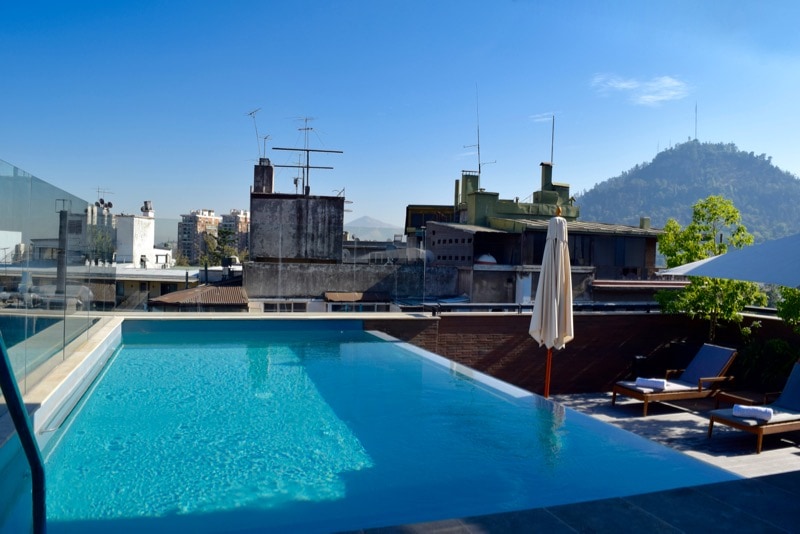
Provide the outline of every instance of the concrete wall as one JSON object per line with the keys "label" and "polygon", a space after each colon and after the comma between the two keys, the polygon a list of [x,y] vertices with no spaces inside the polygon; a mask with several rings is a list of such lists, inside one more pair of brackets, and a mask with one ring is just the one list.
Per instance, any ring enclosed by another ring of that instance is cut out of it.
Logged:
{"label": "concrete wall", "polygon": [[273,262],[305,261],[338,263],[342,262],[342,253],[344,197],[332,197],[274,194],[261,194],[254,192],[251,194],[250,245],[250,257],[256,261]]}
{"label": "concrete wall", "polygon": [[421,298],[423,293],[423,280],[425,285],[425,295],[429,297],[436,296],[453,296],[458,294],[456,286],[456,269],[452,267],[428,267],[423,277],[423,264],[394,264],[390,265],[350,264],[270,263],[248,262],[243,265],[243,286],[249,298],[296,298],[321,297],[326,291],[345,292],[384,292],[391,298]]}
{"label": "concrete wall", "polygon": [[[117,241],[116,262],[121,263],[133,263],[139,267],[141,256],[145,256],[147,260],[146,265],[151,268],[157,267],[157,263],[167,263],[163,257],[156,259],[155,240],[155,219],[147,217],[133,216],[118,216],[116,221],[117,229]],[[162,254],[164,250],[159,249],[157,253]]]}

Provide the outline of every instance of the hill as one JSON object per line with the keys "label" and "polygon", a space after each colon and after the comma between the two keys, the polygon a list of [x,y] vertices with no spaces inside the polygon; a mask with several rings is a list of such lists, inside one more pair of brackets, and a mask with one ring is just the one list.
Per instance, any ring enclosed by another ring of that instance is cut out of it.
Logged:
{"label": "hill", "polygon": [[691,221],[693,203],[712,195],[720,195],[731,200],[742,215],[743,223],[759,242],[797,233],[800,229],[800,180],[795,176],[774,166],[767,155],[741,151],[732,143],[701,143],[695,139],[661,152],[650,162],[637,165],[618,176],[595,185],[592,189],[575,196],[577,204],[580,208],[580,220],[634,225],[638,225],[641,216],[650,217],[652,227],[661,228],[669,218],[674,218],[683,226]]}
{"label": "hill", "polygon": [[393,241],[394,235],[403,233],[403,229],[367,216],[364,216],[344,225],[344,230],[350,232],[354,237],[364,241]]}

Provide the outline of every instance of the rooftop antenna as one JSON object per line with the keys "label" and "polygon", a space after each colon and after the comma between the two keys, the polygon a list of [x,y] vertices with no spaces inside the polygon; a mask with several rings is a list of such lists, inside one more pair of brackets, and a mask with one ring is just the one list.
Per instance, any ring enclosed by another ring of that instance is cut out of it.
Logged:
{"label": "rooftop antenna", "polygon": [[104,197],[108,194],[114,194],[113,191],[101,188],[99,185],[96,190],[97,192],[98,199],[102,202]]}
{"label": "rooftop antenna", "polygon": [[551,144],[550,163],[552,164],[554,163],[553,158],[554,160],[554,137],[555,121],[555,117],[553,114],[552,118],[551,137]]}
{"label": "rooftop antenna", "polygon": [[256,118],[256,114],[260,111],[261,107],[251,111],[247,113],[253,120],[255,131],[257,143],[257,149],[259,153],[259,158],[261,158],[261,150],[259,141],[260,139],[257,128]]}
{"label": "rooftop antenna", "polygon": [[308,126],[309,120],[315,120],[311,117],[306,117],[301,120],[303,120],[305,126],[298,129],[304,132],[304,148],[289,148],[273,147],[273,150],[284,150],[305,152],[306,165],[275,165],[275,167],[298,168],[303,169],[303,173],[302,194],[307,196],[310,195],[310,169],[333,169],[333,167],[327,166],[310,166],[310,152],[329,153],[344,153],[339,150],[334,150],[312,149],[308,148],[308,132],[314,129]]}
{"label": "rooftop antenna", "polygon": [[266,135],[262,137],[263,141],[263,147],[264,145],[263,151],[263,155],[266,156],[266,142],[268,139],[272,139],[270,135]]}
{"label": "rooftop antenna", "polygon": [[[475,147],[477,149],[478,167],[478,174],[480,178],[482,164],[481,160],[480,145],[479,104],[478,97],[478,87],[476,83],[476,116],[477,138],[477,144],[471,145],[465,145],[464,148],[471,148]],[[486,162],[487,164],[492,163],[496,163],[496,160],[491,162]]]}
{"label": "rooftop antenna", "polygon": [[477,147],[478,167],[478,173],[480,177],[481,171],[481,165],[480,142],[480,138],[479,115],[479,110],[478,87],[476,82],[476,124],[477,142],[476,149]]}

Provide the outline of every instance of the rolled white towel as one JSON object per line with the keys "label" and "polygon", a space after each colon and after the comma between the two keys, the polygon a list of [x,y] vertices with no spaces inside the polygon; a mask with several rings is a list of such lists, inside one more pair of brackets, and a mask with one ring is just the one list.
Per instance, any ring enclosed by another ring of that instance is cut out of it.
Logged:
{"label": "rolled white towel", "polygon": [[642,387],[662,390],[667,388],[667,380],[663,379],[649,378],[645,378],[637,377],[635,383],[636,387]]}
{"label": "rolled white towel", "polygon": [[773,415],[773,409],[765,406],[754,406],[734,404],[732,414],[737,417],[753,418],[765,421],[769,421]]}

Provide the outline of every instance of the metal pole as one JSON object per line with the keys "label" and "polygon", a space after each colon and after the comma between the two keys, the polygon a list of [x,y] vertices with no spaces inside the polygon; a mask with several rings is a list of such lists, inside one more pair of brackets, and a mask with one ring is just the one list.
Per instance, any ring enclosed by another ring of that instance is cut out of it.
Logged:
{"label": "metal pole", "polygon": [[544,397],[549,399],[550,383],[551,368],[552,356],[552,348],[547,349],[546,367],[545,376]]}
{"label": "metal pole", "polygon": [[427,258],[426,235],[426,227],[422,225],[421,229],[423,233],[422,249],[423,253],[423,277],[422,300],[422,310],[424,314],[425,308],[426,286],[426,262]]}

